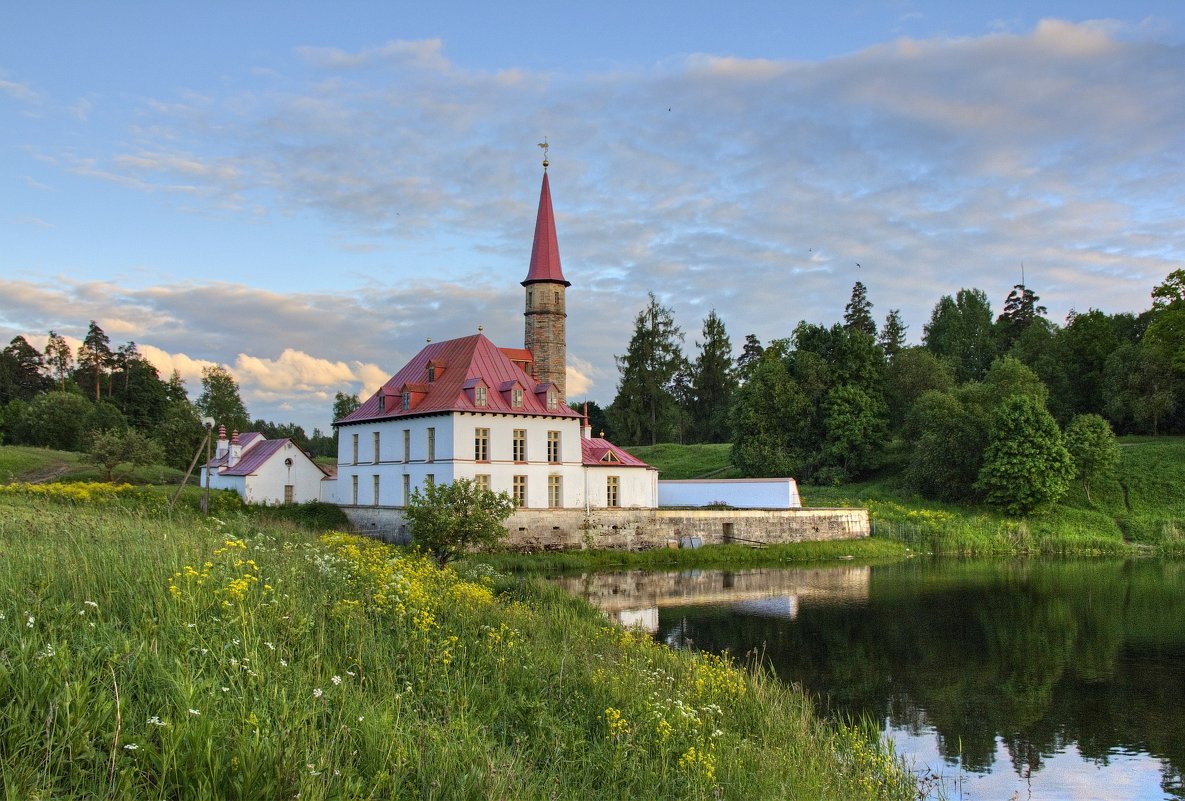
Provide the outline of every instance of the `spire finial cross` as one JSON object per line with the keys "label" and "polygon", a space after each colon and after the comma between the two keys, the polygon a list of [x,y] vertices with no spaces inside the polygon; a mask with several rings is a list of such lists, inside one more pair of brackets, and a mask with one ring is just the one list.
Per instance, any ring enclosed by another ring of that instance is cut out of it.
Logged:
{"label": "spire finial cross", "polygon": [[549,165],[548,158],[548,151],[549,145],[546,137],[545,136],[543,142],[537,144],[542,149],[544,154],[543,162],[543,166],[546,170]]}

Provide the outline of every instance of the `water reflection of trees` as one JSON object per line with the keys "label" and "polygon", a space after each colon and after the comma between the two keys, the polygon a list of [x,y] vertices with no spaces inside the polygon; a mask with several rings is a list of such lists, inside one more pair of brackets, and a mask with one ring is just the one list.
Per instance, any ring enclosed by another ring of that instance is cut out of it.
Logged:
{"label": "water reflection of trees", "polygon": [[722,608],[664,610],[660,637],[677,630],[676,641],[692,640],[697,647],[745,653],[757,645],[781,677],[796,681],[836,712],[890,720],[893,726],[917,732],[929,725],[937,731],[940,753],[971,771],[986,771],[995,760],[997,736],[1003,740],[1018,775],[1040,770],[1044,760],[1074,741],[1084,758],[1104,762],[1116,751],[1145,751],[1165,761],[1165,791],[1185,799],[1180,776],[1185,764],[1185,565],[1147,561],[1120,563],[1078,562],[961,563],[936,566],[919,562],[874,569],[867,607],[802,604],[795,622],[735,615]]}

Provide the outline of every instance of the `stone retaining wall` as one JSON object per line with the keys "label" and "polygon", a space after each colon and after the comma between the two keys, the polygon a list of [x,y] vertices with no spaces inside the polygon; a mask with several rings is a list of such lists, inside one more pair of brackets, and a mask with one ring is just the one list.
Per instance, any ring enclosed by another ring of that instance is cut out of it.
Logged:
{"label": "stone retaining wall", "polygon": [[[518,510],[506,522],[509,548],[524,550],[564,550],[585,548],[639,550],[668,546],[686,537],[697,537],[705,544],[718,544],[730,541],[752,544],[763,544],[864,538],[870,535],[868,510],[847,508],[713,510],[660,508],[656,509],[594,509],[587,515],[583,509]],[[354,530],[379,536],[388,541],[408,542],[400,508],[342,506]]]}

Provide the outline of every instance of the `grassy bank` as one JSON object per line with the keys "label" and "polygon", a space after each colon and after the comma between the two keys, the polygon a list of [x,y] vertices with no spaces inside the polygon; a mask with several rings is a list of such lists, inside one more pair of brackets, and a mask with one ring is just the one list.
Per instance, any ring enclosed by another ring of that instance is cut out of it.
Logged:
{"label": "grassy bank", "polygon": [[[83,453],[25,446],[0,446],[0,484],[19,482],[42,483],[57,481],[82,482],[98,482],[105,480],[105,471],[100,466],[89,461]],[[134,466],[125,463],[116,472],[117,480],[137,484],[179,484],[184,477],[184,471],[161,465]],[[196,470],[190,481],[196,484]]]}
{"label": "grassy bank", "polygon": [[[1064,499],[1046,515],[1012,518],[986,506],[935,503],[916,496],[906,488],[899,469],[888,469],[875,480],[833,487],[799,486],[806,506],[861,506],[869,509],[874,539],[894,541],[915,551],[943,554],[980,555],[1024,554],[1047,555],[1122,555],[1148,553],[1177,557],[1185,556],[1185,438],[1177,437],[1121,437],[1121,463],[1114,478],[1091,490],[1090,496],[1076,483]],[[691,446],[665,445],[647,449],[647,461],[659,468],[662,476],[686,477],[688,463],[706,469],[727,456],[726,446]],[[752,562],[761,563],[765,556],[754,552]],[[717,462],[709,462],[704,454],[714,454]]]}
{"label": "grassy bank", "polygon": [[6,798],[362,799],[369,798],[507,799],[734,798],[912,798],[913,783],[892,758],[859,731],[823,724],[800,693],[720,660],[675,652],[610,625],[596,611],[537,581],[492,580],[486,568],[462,576],[376,542],[342,535],[322,536],[237,515],[227,521],[161,512],[117,498],[100,501],[0,492],[0,695],[0,769]]}

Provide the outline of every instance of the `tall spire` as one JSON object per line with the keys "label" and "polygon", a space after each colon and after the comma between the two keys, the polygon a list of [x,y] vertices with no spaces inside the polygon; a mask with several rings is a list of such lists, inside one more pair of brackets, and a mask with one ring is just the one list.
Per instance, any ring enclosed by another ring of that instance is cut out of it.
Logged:
{"label": "tall spire", "polygon": [[538,282],[554,282],[561,283],[566,287],[571,285],[563,276],[556,233],[548,176],[546,169],[547,161],[545,157],[544,164],[544,172],[538,210],[528,277],[520,283],[524,286]]}
{"label": "tall spire", "polygon": [[549,382],[555,386],[561,402],[566,401],[566,290],[570,283],[563,276],[560,260],[547,170],[546,143],[544,143],[545,153],[543,178],[528,277],[520,283],[525,287],[525,326],[524,347],[532,353],[532,373],[535,380],[541,383]]}

